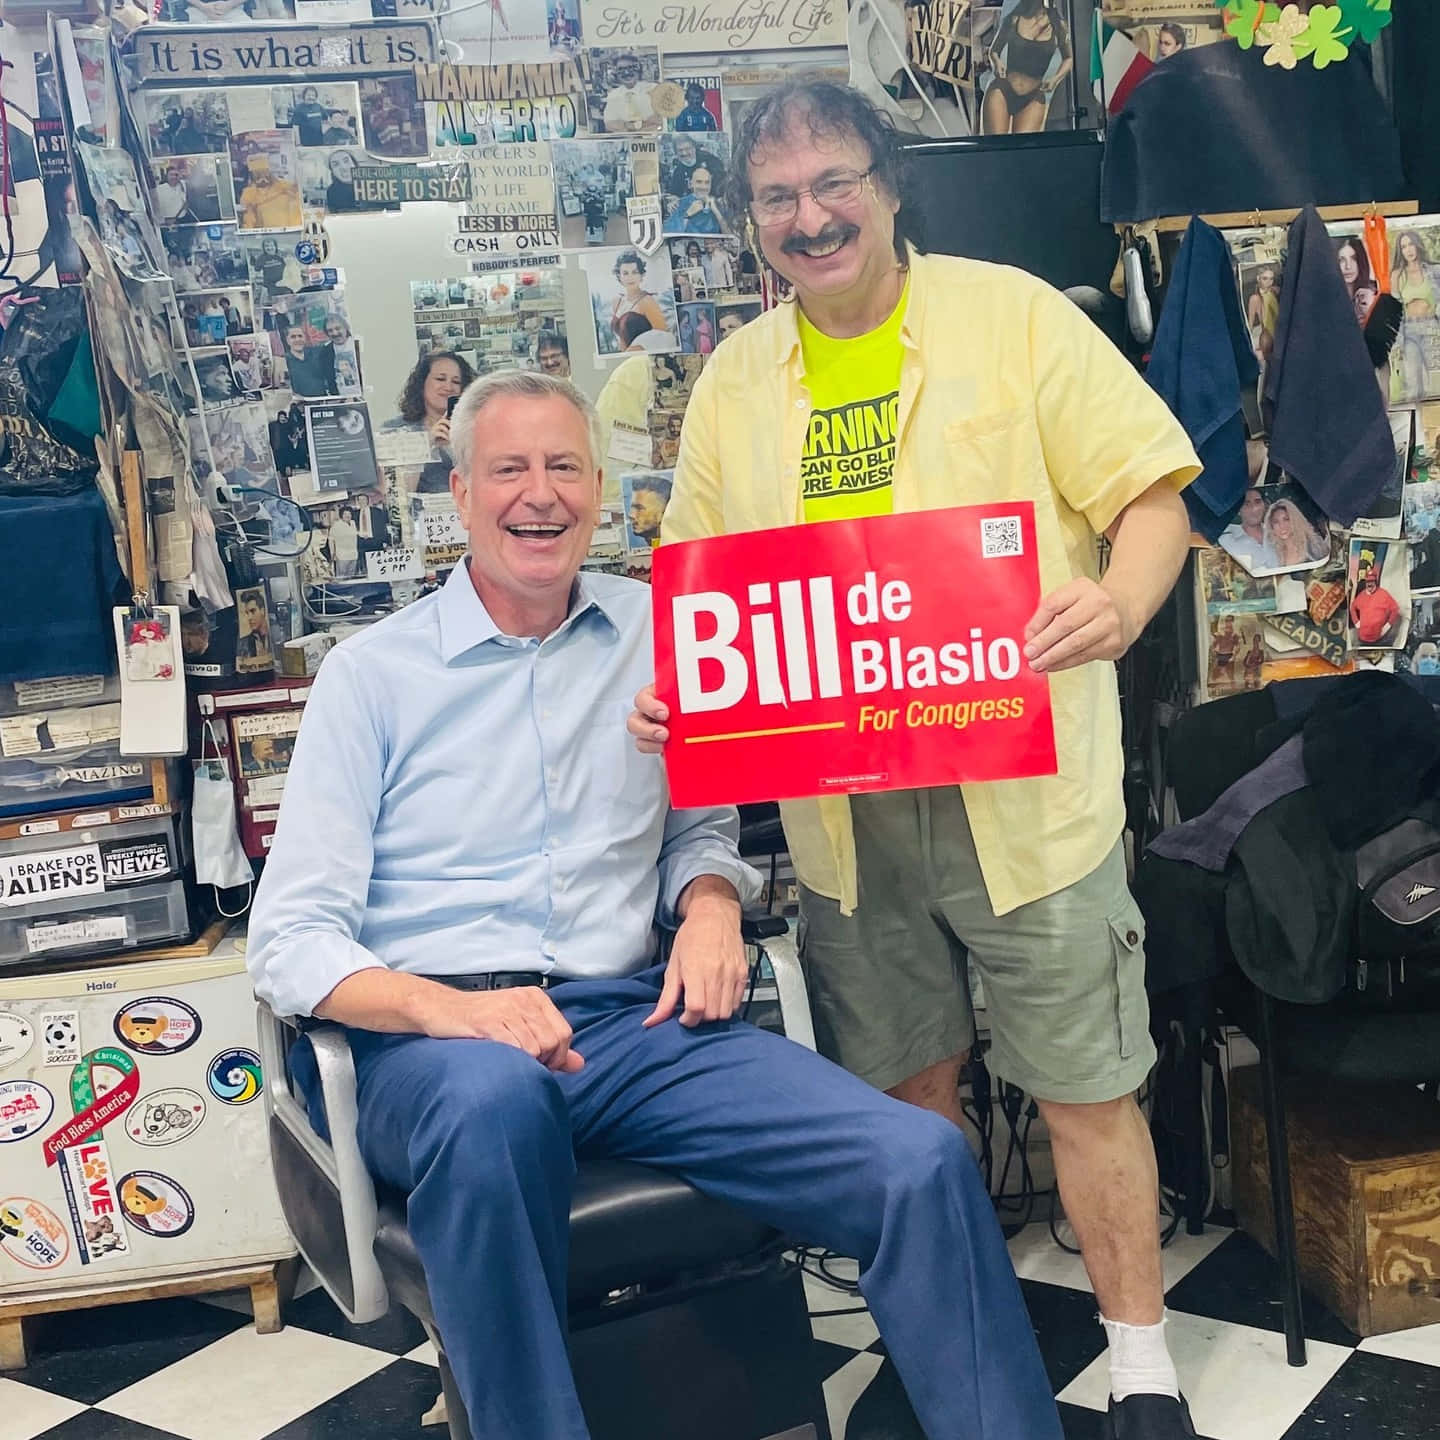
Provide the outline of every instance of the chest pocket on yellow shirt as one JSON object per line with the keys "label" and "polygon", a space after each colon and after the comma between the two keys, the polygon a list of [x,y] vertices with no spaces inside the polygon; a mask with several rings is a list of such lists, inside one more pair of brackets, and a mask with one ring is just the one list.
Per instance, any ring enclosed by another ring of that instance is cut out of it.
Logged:
{"label": "chest pocket on yellow shirt", "polygon": [[946,464],[951,476],[951,486],[974,498],[970,503],[1017,498],[1038,499],[1050,489],[1040,440],[1032,407],[1024,406],[984,413],[944,425],[943,434]]}

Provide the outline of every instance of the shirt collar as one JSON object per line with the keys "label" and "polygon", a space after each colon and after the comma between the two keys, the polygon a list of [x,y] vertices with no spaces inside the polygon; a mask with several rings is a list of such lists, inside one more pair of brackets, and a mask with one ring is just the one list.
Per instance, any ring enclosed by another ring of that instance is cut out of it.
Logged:
{"label": "shirt collar", "polygon": [[[923,320],[926,258],[906,240],[910,293],[900,331],[901,344],[920,349],[920,332]],[[778,314],[774,329],[774,363],[778,366],[788,365],[800,352],[800,340],[796,302],[784,302],[776,308]]]}
{"label": "shirt collar", "polygon": [[[479,597],[470,578],[468,554],[461,562],[455,565],[439,596],[441,653],[444,663],[449,664],[461,655],[486,642],[504,638]],[[561,633],[593,611],[613,634],[619,635],[619,626],[601,596],[596,593],[593,581],[586,571],[578,575],[570,612],[557,633]]]}

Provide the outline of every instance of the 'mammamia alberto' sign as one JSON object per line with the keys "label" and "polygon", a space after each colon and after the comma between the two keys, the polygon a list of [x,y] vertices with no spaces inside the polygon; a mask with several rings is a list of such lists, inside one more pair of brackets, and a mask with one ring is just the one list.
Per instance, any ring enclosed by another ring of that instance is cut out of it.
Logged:
{"label": "'mammamia alberto' sign", "polygon": [[1029,669],[1023,657],[1024,629],[1040,601],[1033,504],[1007,502],[742,534],[660,547],[653,560],[657,691],[671,712],[666,760],[673,802],[681,807],[1015,778],[1055,773],[1056,763],[1048,680]]}

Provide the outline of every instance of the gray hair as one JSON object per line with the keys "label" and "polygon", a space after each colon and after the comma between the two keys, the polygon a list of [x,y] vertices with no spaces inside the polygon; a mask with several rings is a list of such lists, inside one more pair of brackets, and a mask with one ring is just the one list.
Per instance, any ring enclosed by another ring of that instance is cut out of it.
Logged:
{"label": "gray hair", "polygon": [[570,403],[586,422],[592,469],[599,469],[603,451],[598,414],[590,401],[570,380],[540,372],[509,370],[487,374],[472,381],[462,392],[450,420],[450,445],[456,470],[469,480],[476,421],[483,408],[494,399],[509,395],[533,398],[560,398]]}

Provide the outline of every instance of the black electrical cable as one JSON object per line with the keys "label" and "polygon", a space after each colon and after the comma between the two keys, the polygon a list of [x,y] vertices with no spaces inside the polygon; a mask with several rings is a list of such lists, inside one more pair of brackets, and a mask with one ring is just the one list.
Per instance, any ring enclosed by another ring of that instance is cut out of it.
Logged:
{"label": "black electrical cable", "polygon": [[12,62],[0,56],[0,151],[4,151],[0,163],[0,208],[3,212],[6,241],[5,252],[0,270],[0,278],[8,278],[17,253],[11,202],[12,186],[11,133],[4,89],[5,72],[14,68]]}

